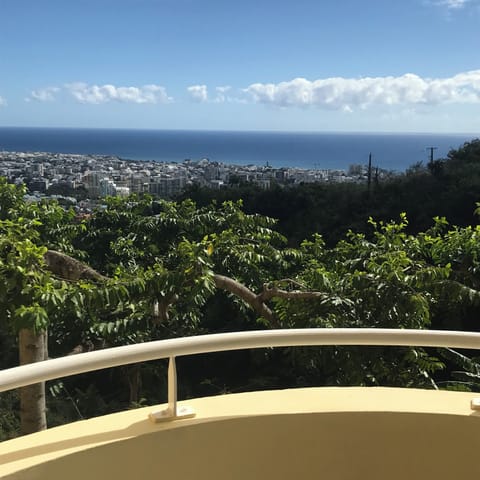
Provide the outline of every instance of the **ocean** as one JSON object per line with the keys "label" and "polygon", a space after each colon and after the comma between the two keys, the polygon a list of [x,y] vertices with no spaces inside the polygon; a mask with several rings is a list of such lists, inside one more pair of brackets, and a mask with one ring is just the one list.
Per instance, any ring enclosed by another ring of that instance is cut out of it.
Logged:
{"label": "ocean", "polygon": [[63,153],[113,155],[132,160],[151,160],[169,162],[181,162],[186,159],[197,160],[204,158],[229,164],[248,165],[270,165],[275,168],[292,167],[311,169],[346,169],[353,164],[366,164],[371,152],[374,166],[388,170],[401,171],[418,162],[428,163],[429,157],[429,147],[435,147],[434,158],[444,158],[449,151],[476,137],[475,135],[457,134],[399,134],[377,133],[323,133],[269,132],[197,131],[162,130],[44,128],[0,127],[0,151],[37,151]]}

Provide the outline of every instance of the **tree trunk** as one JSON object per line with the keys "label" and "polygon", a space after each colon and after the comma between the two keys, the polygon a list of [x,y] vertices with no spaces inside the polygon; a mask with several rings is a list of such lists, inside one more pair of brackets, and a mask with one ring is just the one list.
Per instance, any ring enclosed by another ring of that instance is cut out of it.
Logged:
{"label": "tree trunk", "polygon": [[136,364],[134,365],[126,367],[126,374],[129,387],[129,400],[130,404],[137,404],[139,400],[139,396],[141,385],[141,375],[140,364]]}
{"label": "tree trunk", "polygon": [[[20,393],[21,435],[32,433],[47,429],[46,418],[45,387],[45,382],[40,383],[21,388]],[[21,365],[42,361],[48,358],[47,331],[36,332],[31,329],[21,329],[19,333],[19,361]]]}

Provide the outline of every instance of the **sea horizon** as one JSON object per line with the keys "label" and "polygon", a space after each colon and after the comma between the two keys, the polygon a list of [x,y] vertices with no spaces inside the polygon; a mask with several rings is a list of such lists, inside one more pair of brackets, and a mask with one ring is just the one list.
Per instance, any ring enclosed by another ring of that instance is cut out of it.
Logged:
{"label": "sea horizon", "polygon": [[448,152],[479,136],[471,133],[367,132],[325,131],[236,130],[198,130],[86,127],[21,127],[0,127],[0,151],[46,152],[72,154],[111,155],[131,160],[157,161],[170,163],[207,158],[212,161],[242,165],[269,165],[276,168],[334,169],[346,170],[351,164],[367,164],[369,154],[372,153],[374,165],[387,170],[402,171],[419,162],[428,163],[430,148],[434,146],[434,158],[445,158]]}
{"label": "sea horizon", "polygon": [[180,132],[202,132],[247,133],[256,133],[305,134],[316,134],[363,135],[413,135],[452,136],[480,136],[480,132],[446,132],[424,131],[391,131],[373,130],[369,131],[363,130],[295,130],[273,129],[239,129],[197,128],[166,128],[144,127],[99,127],[77,126],[48,126],[0,125],[0,130],[5,129],[19,129],[30,130],[34,129],[43,130],[116,130],[131,131]]}

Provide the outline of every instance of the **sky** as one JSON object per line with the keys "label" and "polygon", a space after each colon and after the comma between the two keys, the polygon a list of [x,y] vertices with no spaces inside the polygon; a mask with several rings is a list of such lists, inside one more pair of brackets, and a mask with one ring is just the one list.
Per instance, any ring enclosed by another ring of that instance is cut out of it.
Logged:
{"label": "sky", "polygon": [[0,126],[127,128],[158,129],[389,132],[480,133],[480,0],[79,0],[0,0]]}

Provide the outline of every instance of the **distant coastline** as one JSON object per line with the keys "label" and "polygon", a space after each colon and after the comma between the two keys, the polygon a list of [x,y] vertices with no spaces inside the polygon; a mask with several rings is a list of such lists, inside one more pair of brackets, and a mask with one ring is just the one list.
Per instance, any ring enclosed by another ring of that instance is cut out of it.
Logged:
{"label": "distant coastline", "polygon": [[298,132],[166,130],[64,128],[16,127],[0,127],[0,150],[29,152],[42,151],[59,153],[113,155],[126,159],[172,162],[181,162],[186,159],[197,160],[207,157],[210,161],[241,165],[268,165],[277,168],[330,169],[346,169],[353,164],[367,164],[370,151],[373,156],[373,163],[384,170],[403,171],[415,163],[428,161],[428,147],[435,147],[434,158],[444,158],[450,149],[455,149],[476,137],[476,134],[392,133]]}

